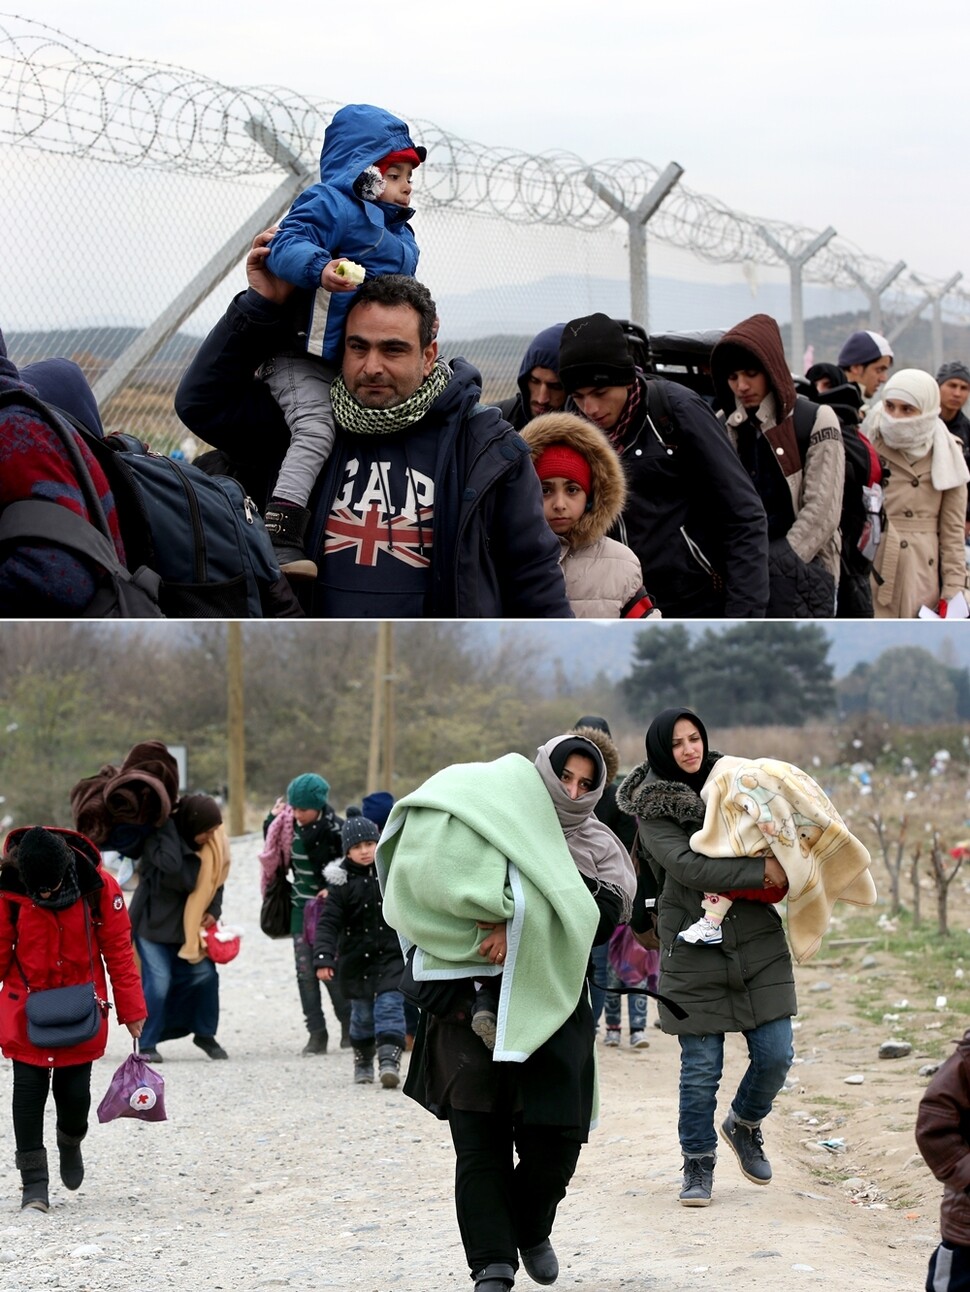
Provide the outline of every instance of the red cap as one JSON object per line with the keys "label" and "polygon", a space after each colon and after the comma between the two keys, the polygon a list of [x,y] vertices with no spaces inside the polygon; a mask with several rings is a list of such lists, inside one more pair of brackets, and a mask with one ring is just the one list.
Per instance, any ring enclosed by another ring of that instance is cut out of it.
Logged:
{"label": "red cap", "polygon": [[560,443],[551,445],[542,452],[533,464],[540,480],[556,477],[561,477],[579,484],[588,495],[591,491],[591,470],[588,462],[581,453],[566,444]]}
{"label": "red cap", "polygon": [[410,148],[390,153],[374,163],[383,176],[392,165],[398,163],[406,163],[416,167],[421,164],[422,159],[414,148]]}

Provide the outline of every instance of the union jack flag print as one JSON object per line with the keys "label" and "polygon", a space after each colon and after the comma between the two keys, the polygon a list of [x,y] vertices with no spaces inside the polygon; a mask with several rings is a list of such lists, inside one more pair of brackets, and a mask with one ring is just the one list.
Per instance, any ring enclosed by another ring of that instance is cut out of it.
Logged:
{"label": "union jack flag print", "polygon": [[372,504],[362,513],[343,506],[332,511],[327,522],[325,540],[325,555],[353,550],[356,565],[373,567],[377,565],[378,555],[382,552],[414,568],[429,567],[432,542],[432,507],[420,507],[416,516],[398,515],[390,519],[382,507]]}

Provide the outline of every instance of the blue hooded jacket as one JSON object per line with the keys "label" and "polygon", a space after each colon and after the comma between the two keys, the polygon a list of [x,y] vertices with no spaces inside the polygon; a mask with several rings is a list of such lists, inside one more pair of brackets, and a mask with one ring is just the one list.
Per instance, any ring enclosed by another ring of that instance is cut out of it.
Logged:
{"label": "blue hooded jacket", "polygon": [[523,357],[517,379],[518,394],[496,404],[503,416],[516,430],[520,430],[532,419],[529,383],[530,375],[534,367],[542,367],[558,374],[560,341],[566,324],[558,323],[541,330],[531,341]]}
{"label": "blue hooded jacket", "polygon": [[320,287],[321,272],[331,260],[344,257],[363,265],[369,277],[392,272],[413,277],[420,252],[408,223],[414,211],[393,204],[360,199],[353,186],[364,170],[390,153],[414,148],[423,161],[426,151],[413,143],[405,123],[382,109],[364,104],[351,104],[336,111],[326,131],[321,156],[321,182],[305,190],[293,204],[272,241],[267,264],[270,271],[289,282],[313,292],[305,333],[300,333],[307,352],[335,364],[339,359],[346,316],[355,297],[353,292],[331,294]]}

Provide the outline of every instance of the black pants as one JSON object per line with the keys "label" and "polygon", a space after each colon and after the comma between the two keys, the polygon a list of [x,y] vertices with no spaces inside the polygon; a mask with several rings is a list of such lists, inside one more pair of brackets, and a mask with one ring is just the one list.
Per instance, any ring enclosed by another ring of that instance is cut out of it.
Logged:
{"label": "black pants", "polygon": [[[448,1116],[456,1155],[455,1199],[459,1227],[469,1269],[476,1270],[492,1263],[505,1263],[518,1268],[518,1251],[532,1247],[550,1237],[558,1205],[565,1195],[577,1163],[581,1142],[567,1138],[557,1127],[519,1125],[506,1114],[474,1113],[451,1109]],[[519,1157],[514,1162],[513,1148]]]}
{"label": "black pants", "polygon": [[44,1148],[44,1113],[49,1091],[53,1091],[57,1127],[72,1137],[86,1134],[91,1100],[90,1086],[92,1066],[91,1062],[50,1069],[13,1059],[12,1110],[16,1148],[19,1153]]}
{"label": "black pants", "polygon": [[970,1248],[942,1242],[930,1257],[926,1285],[926,1292],[966,1292],[970,1287]]}
{"label": "black pants", "polygon": [[[296,975],[302,1008],[308,1033],[324,1032],[328,1031],[322,1007],[321,982],[317,979],[313,959],[313,949],[307,943],[302,934],[293,936]],[[349,1027],[351,1006],[334,979],[325,983],[333,1010],[343,1030]]]}

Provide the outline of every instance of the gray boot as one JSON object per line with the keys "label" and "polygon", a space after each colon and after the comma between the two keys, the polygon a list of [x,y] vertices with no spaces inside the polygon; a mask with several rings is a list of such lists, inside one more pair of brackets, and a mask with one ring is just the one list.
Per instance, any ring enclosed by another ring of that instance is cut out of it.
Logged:
{"label": "gray boot", "polygon": [[21,1210],[34,1209],[44,1212],[49,1210],[48,1188],[49,1184],[48,1165],[46,1148],[15,1153],[15,1163],[21,1174],[22,1184],[22,1195]]}
{"label": "gray boot", "polygon": [[56,1134],[60,1163],[60,1178],[67,1189],[73,1191],[79,1188],[84,1178],[84,1166],[80,1146],[85,1134],[74,1136],[68,1135],[58,1127]]}
{"label": "gray boot", "polygon": [[685,1157],[683,1166],[684,1183],[678,1199],[683,1206],[704,1207],[710,1205],[712,1197],[713,1179],[715,1156],[711,1154],[698,1157]]}
{"label": "gray boot", "polygon": [[377,1052],[379,1076],[382,1087],[389,1089],[397,1087],[400,1079],[400,1060],[404,1045],[385,1041],[378,1045]]}
{"label": "gray boot", "polygon": [[374,1077],[374,1070],[373,1065],[375,1053],[375,1047],[374,1040],[368,1041],[357,1041],[353,1042],[354,1064],[354,1083],[359,1084],[366,1084],[373,1083]]}

